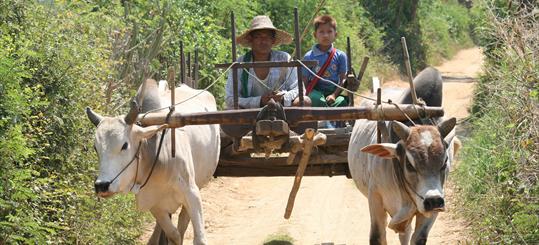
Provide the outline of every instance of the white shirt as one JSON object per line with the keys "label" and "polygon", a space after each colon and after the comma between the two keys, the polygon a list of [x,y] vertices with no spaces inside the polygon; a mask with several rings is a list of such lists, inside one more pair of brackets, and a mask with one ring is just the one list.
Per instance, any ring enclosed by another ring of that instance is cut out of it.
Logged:
{"label": "white shirt", "polygon": [[[298,97],[297,76],[297,72],[295,67],[271,67],[269,73],[265,80],[265,85],[274,91],[285,91],[284,97],[284,106],[290,106],[295,98]],[[265,86],[261,85],[258,80],[262,80],[249,75],[247,83],[247,88],[249,97],[241,98],[241,75],[244,69],[238,69],[237,73],[239,98],[238,102],[240,108],[259,108],[261,97],[266,89]],[[232,72],[232,68],[229,72],[226,87],[226,104],[228,109],[233,109],[233,89]],[[292,58],[288,53],[280,51],[273,51],[272,49],[270,56],[270,61],[288,61]],[[256,76],[253,67],[248,72]],[[242,62],[244,57],[242,55],[238,60],[238,62]]]}

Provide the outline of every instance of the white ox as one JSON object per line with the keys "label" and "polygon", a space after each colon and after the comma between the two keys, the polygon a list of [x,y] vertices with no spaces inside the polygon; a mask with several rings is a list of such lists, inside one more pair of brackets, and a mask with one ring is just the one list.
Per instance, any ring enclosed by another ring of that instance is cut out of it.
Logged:
{"label": "white ox", "polygon": [[[348,152],[349,169],[357,187],[368,199],[371,222],[370,235],[370,244],[386,244],[386,226],[399,233],[400,244],[408,244],[411,238],[412,244],[425,244],[430,230],[439,212],[444,210],[445,206],[443,186],[455,153],[460,145],[460,141],[455,137],[454,130],[456,122],[455,117],[447,120],[436,119],[437,125],[421,125],[409,127],[402,123],[394,121],[386,124],[390,132],[390,143],[377,144],[377,121],[357,120],[354,126],[349,145]],[[441,106],[442,82],[440,74],[434,68],[429,68],[418,75],[414,82],[419,97],[423,97],[429,106]],[[396,96],[394,89],[392,99],[398,103],[410,103],[409,90],[405,92],[400,91]],[[411,222],[415,215],[416,221],[413,236]],[[392,217],[388,226],[387,222],[387,213]]]}
{"label": "white ox", "polygon": [[[209,182],[217,166],[220,148],[220,139],[218,125],[185,126],[181,128],[173,129],[176,133],[175,158],[171,157],[171,148],[170,129],[167,129],[159,156],[152,173],[152,168],[163,129],[166,125],[143,127],[134,124],[138,111],[134,105],[128,115],[115,117],[102,117],[87,107],[87,114],[92,123],[97,126],[94,145],[99,158],[99,175],[95,183],[96,194],[101,197],[109,197],[117,193],[135,192],[136,196],[137,207],[141,210],[149,210],[156,219],[157,224],[148,244],[157,243],[162,229],[169,240],[176,244],[182,244],[185,231],[191,219],[194,230],[194,244],[206,244],[201,198],[199,189]],[[216,111],[216,105],[215,98],[209,93],[196,90],[183,85],[175,89],[176,102],[181,101],[192,96],[199,95],[177,106],[174,110],[184,112]],[[159,90],[155,81],[147,80],[139,89],[135,101],[142,102],[142,112],[170,105],[170,91]],[[182,207],[178,221],[178,228],[174,227],[170,217],[180,206]]]}

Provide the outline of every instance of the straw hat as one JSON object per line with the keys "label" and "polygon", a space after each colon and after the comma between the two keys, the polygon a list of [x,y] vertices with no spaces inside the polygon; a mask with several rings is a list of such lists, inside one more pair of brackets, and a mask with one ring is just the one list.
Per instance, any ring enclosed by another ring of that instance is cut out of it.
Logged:
{"label": "straw hat", "polygon": [[271,19],[267,16],[255,16],[252,21],[250,28],[245,31],[239,36],[236,38],[236,42],[243,46],[248,47],[252,46],[249,40],[249,35],[252,31],[259,30],[274,30],[276,34],[275,37],[275,42],[273,46],[277,46],[281,44],[290,44],[292,41],[292,36],[286,32],[282,30],[276,28],[272,23]]}

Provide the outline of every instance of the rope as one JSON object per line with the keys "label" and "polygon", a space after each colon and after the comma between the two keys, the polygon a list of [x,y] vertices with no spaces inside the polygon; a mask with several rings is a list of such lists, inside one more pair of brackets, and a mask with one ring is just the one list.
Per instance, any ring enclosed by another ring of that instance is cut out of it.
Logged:
{"label": "rope", "polygon": [[394,103],[393,103],[390,101],[389,100],[390,104],[396,105],[395,106],[409,121],[415,126],[416,126],[415,122],[412,120],[411,119],[400,107],[398,104]]}
{"label": "rope", "polygon": [[[373,101],[377,100],[360,94],[343,87],[336,83],[330,80],[322,78],[315,73],[300,60],[297,60],[300,64],[314,76],[315,76],[320,80],[327,82],[328,82],[343,90],[348,92],[349,93],[359,96],[359,97]],[[394,103],[390,100],[386,101],[381,101],[381,103],[387,103],[385,104],[395,105],[398,110],[402,112],[409,121],[415,126],[416,125],[411,118],[398,106],[399,105]]]}
{"label": "rope", "polygon": [[[374,101],[376,101],[377,100],[366,96],[364,96],[356,92],[355,92],[343,87],[336,83],[332,81],[319,76],[315,73],[300,60],[297,60],[306,70],[314,76],[323,81],[328,82],[343,90],[348,92],[349,93],[356,95],[362,98]],[[386,103],[391,104],[388,102],[382,101],[382,103]]]}
{"label": "rope", "polygon": [[144,119],[147,114],[158,111],[166,109],[170,109],[170,107],[174,107],[185,102],[190,100],[198,96],[203,93],[208,91],[208,89],[215,85],[220,79],[223,75],[227,73],[234,65],[238,63],[239,62],[234,62],[223,72],[209,85],[198,93],[186,99],[174,104],[174,105],[162,107],[162,108],[153,109],[148,111],[143,114],[142,119]]}
{"label": "rope", "polygon": [[138,155],[140,151],[141,144],[140,141],[136,152],[131,161],[110,181],[110,185],[111,184],[127,169],[132,163],[136,158],[137,160],[137,170],[138,172],[138,168],[139,156]]}
{"label": "rope", "polygon": [[[268,86],[262,81],[254,74],[250,73],[248,69],[244,68],[243,67],[243,71],[247,73],[250,76],[254,78],[256,82],[260,83],[262,85],[267,89],[270,91],[277,91],[281,89],[286,83],[290,77],[292,73],[292,71],[288,72],[288,76],[286,78],[283,82],[277,89],[273,89]],[[288,71],[288,69],[286,70]],[[268,75],[269,77],[269,74]]]}

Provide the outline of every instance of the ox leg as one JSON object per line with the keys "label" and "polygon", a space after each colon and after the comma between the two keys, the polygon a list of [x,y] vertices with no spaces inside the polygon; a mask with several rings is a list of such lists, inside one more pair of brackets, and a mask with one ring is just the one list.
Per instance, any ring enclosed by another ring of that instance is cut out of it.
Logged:
{"label": "ox leg", "polygon": [[408,223],[406,227],[404,232],[399,233],[399,237],[400,243],[402,245],[407,245],[409,244],[412,232],[412,227],[410,223]]}
{"label": "ox leg", "polygon": [[185,233],[190,221],[190,218],[188,214],[187,209],[186,207],[182,207],[178,219],[178,223],[177,227],[180,233],[181,239],[183,241]]}
{"label": "ox leg", "polygon": [[162,237],[161,235],[163,231],[160,226],[159,226],[156,221],[156,224],[153,232],[147,244],[150,245],[161,245],[160,240],[161,242],[160,238]]}
{"label": "ox leg", "polygon": [[417,214],[416,217],[416,223],[414,232],[412,236],[411,243],[415,245],[422,245],[426,244],[427,240],[428,234],[433,225],[435,220],[436,220],[438,213],[433,213],[431,217],[427,217],[421,214]]}
{"label": "ox leg", "polygon": [[377,192],[369,191],[368,199],[369,205],[370,217],[371,221],[370,236],[369,240],[371,245],[378,244],[383,244],[383,245],[387,244],[386,237],[387,215],[383,206],[383,202],[381,197]]}
{"label": "ox leg", "polygon": [[203,219],[201,198],[199,189],[195,182],[194,178],[189,178],[189,183],[185,183],[181,177],[180,182],[180,187],[183,193],[185,193],[185,200],[186,202],[183,208],[187,208],[188,215],[192,221],[193,228],[194,232],[194,239],[193,243],[198,245],[207,244],[205,236],[204,220]]}
{"label": "ox leg", "polygon": [[179,231],[174,226],[168,212],[165,211],[154,207],[154,208],[150,209],[150,210],[152,214],[156,219],[157,223],[165,233],[166,237],[174,244],[181,244],[180,235]]}

